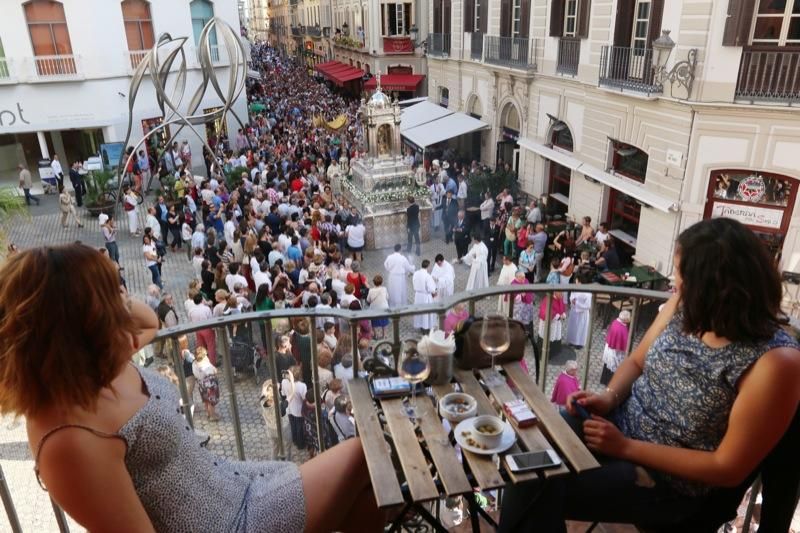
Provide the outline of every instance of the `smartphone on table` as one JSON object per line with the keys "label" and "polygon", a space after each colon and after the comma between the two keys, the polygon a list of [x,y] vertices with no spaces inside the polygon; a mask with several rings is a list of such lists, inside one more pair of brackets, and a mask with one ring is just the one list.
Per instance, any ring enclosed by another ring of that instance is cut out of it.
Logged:
{"label": "smartphone on table", "polygon": [[520,472],[550,468],[555,467],[560,465],[562,461],[558,454],[552,449],[534,451],[510,454],[505,457],[506,464],[511,472]]}

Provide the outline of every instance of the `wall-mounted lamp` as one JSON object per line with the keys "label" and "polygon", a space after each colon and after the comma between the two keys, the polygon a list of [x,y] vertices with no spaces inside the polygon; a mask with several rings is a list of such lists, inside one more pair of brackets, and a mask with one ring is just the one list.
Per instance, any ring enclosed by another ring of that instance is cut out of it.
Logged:
{"label": "wall-mounted lamp", "polygon": [[667,71],[666,65],[671,52],[676,45],[670,36],[670,30],[662,30],[662,35],[653,41],[652,45],[653,51],[653,81],[663,92],[663,87],[666,82],[670,82],[670,95],[672,95],[672,87],[676,82],[686,89],[686,100],[691,96],[697,62],[698,48],[689,49],[687,59],[676,62],[671,70]]}

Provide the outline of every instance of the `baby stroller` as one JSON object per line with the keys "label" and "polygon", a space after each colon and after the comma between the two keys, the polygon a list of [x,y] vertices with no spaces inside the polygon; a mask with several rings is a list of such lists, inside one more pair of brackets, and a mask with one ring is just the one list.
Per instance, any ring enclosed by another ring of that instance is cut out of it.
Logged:
{"label": "baby stroller", "polygon": [[241,373],[253,372],[254,376],[258,379],[258,361],[261,357],[256,346],[252,344],[249,340],[241,338],[234,338],[231,343],[230,350],[231,360],[231,364],[234,370],[234,376],[238,376]]}

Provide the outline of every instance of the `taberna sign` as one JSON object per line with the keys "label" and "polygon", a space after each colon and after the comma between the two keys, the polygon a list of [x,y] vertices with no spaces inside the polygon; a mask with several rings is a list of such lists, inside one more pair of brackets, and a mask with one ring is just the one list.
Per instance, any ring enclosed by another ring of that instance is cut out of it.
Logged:
{"label": "taberna sign", "polygon": [[711,214],[712,218],[724,217],[733,219],[746,225],[775,229],[781,229],[784,210],[759,207],[750,205],[745,205],[721,202],[714,202]]}

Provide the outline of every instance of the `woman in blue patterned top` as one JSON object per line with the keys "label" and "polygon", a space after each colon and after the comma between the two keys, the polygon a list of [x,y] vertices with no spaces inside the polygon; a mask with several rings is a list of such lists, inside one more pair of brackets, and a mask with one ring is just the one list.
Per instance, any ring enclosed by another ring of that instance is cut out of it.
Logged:
{"label": "woman in blue patterned top", "polygon": [[[648,529],[669,530],[698,516],[715,492],[742,485],[785,433],[800,403],[800,353],[797,342],[781,328],[782,282],[770,256],[754,234],[738,222],[721,218],[699,222],[680,234],[676,248],[674,271],[677,292],[665,305],[638,346],[620,366],[603,394],[580,390],[569,397],[565,417],[599,459],[601,468],[545,481],[545,485],[522,484],[509,487],[503,500],[500,531],[565,531],[564,519],[633,523]],[[573,403],[577,402],[592,414],[591,419],[579,422]]]}

